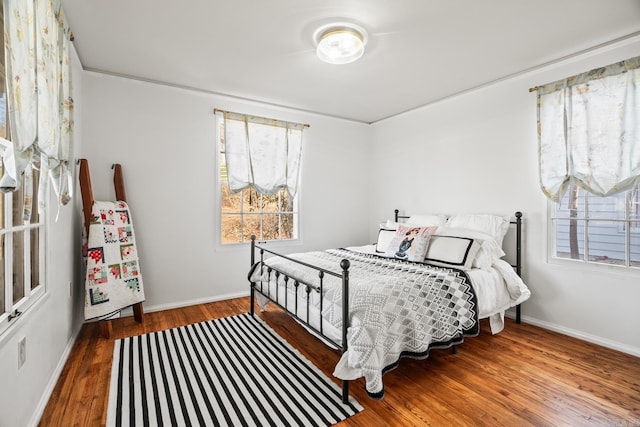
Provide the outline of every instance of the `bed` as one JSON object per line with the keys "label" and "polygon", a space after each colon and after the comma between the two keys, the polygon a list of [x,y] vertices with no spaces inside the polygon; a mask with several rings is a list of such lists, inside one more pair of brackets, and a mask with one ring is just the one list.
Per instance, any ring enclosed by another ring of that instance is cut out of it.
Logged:
{"label": "bed", "polygon": [[[520,324],[520,304],[529,298],[530,291],[520,278],[521,271],[522,213],[517,211],[514,217],[483,214],[445,215],[400,215],[397,209],[393,219],[380,224],[376,244],[283,255],[268,249],[252,237],[249,278],[251,291],[251,314],[255,315],[255,301],[263,309],[269,301],[275,303],[328,345],[341,350],[342,354],[333,374],[342,380],[343,402],[348,400],[349,381],[364,376],[368,395],[375,400],[384,396],[383,374],[396,367],[402,357],[426,358],[432,348],[452,348],[454,352],[466,337],[479,335],[480,319],[488,318],[492,333],[499,333],[504,327],[505,311],[516,306],[516,322]],[[503,241],[511,229],[515,235],[515,264],[504,261]]]}

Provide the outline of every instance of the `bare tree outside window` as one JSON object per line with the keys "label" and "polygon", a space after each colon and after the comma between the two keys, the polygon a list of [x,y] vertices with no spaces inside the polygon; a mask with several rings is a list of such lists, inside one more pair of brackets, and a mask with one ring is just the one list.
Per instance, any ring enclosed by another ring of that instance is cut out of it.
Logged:
{"label": "bare tree outside window", "polygon": [[578,260],[587,262],[640,268],[640,192],[638,188],[609,197],[597,197],[576,186],[572,186],[566,193],[560,203],[555,204],[555,211],[552,217],[555,233],[555,250],[554,257]]}

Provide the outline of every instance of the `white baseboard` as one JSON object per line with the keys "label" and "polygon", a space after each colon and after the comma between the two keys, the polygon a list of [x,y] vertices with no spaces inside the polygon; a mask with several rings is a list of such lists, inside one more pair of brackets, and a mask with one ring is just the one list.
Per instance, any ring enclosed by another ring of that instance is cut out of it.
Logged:
{"label": "white baseboard", "polygon": [[[238,293],[221,295],[199,299],[189,300],[168,304],[150,306],[144,305],[144,312],[153,312],[166,310],[213,302],[249,296],[251,291],[244,291]],[[133,316],[133,310],[129,308],[122,311],[121,316]],[[247,304],[247,311],[249,311],[249,307]]]}
{"label": "white baseboard", "polygon": [[523,315],[521,318],[523,323],[526,323],[576,338],[595,344],[622,352],[638,357],[640,357],[640,348],[635,347],[611,340],[589,334],[576,330]]}

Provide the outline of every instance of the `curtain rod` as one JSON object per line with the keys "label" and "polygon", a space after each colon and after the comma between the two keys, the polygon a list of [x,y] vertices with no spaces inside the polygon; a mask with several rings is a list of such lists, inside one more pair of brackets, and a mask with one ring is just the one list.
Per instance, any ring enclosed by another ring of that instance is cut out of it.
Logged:
{"label": "curtain rod", "polygon": [[226,110],[215,108],[214,108],[213,112],[216,113],[226,113],[237,114],[243,116],[247,116],[254,117],[260,120],[270,121],[281,122],[285,122],[303,126],[307,128],[311,127],[310,126],[309,124],[298,124],[293,122],[289,122],[281,120],[268,118],[247,114],[231,112]]}

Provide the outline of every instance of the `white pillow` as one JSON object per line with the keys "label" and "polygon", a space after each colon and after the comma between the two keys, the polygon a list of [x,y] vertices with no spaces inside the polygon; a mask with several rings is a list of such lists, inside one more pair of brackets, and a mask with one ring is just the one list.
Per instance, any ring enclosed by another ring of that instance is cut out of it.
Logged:
{"label": "white pillow", "polygon": [[430,238],[437,228],[437,226],[423,227],[399,225],[395,235],[385,252],[385,256],[416,262],[423,262],[429,245]]}
{"label": "white pillow", "polygon": [[420,214],[418,215],[413,215],[408,218],[405,223],[406,225],[421,226],[421,227],[434,225],[437,226],[446,226],[447,217],[445,215],[435,214]]}
{"label": "white pillow", "polygon": [[461,214],[449,217],[447,223],[447,227],[456,228],[463,228],[483,232],[492,236],[500,247],[508,230],[511,218],[510,216],[501,216],[489,214]]}
{"label": "white pillow", "polygon": [[481,246],[480,242],[475,239],[468,237],[441,235],[437,234],[432,236],[429,245],[424,261],[425,263],[467,270],[471,269],[474,261]]}
{"label": "white pillow", "polygon": [[479,249],[475,257],[472,261],[471,268],[479,268],[485,270],[490,270],[494,261],[503,257],[505,253],[492,236],[483,232],[479,231],[460,228],[442,227],[437,230],[435,235],[441,235],[463,237],[472,238],[479,243]]}
{"label": "white pillow", "polygon": [[385,224],[383,223],[380,228],[376,245],[376,252],[384,253],[396,235],[396,229],[390,229],[382,226]]}

